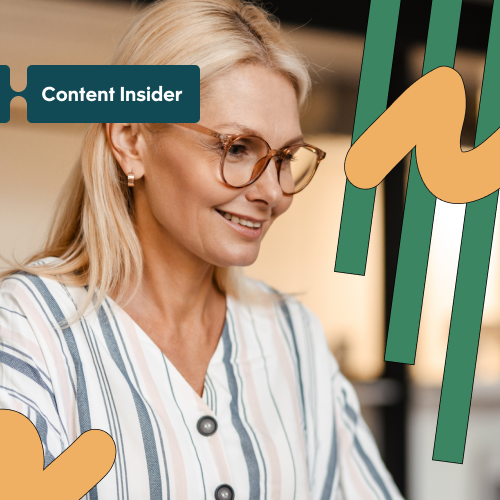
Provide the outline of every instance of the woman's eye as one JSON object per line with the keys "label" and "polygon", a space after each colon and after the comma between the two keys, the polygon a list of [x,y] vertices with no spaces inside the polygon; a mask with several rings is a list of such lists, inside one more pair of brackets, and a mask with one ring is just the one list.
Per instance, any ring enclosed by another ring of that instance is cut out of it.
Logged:
{"label": "woman's eye", "polygon": [[247,148],[245,145],[239,144],[234,144],[229,148],[228,152],[230,155],[237,156],[245,154],[247,152]]}
{"label": "woman's eye", "polygon": [[297,158],[292,154],[287,154],[284,158],[282,164],[282,169],[285,168],[290,168],[290,163],[296,161]]}

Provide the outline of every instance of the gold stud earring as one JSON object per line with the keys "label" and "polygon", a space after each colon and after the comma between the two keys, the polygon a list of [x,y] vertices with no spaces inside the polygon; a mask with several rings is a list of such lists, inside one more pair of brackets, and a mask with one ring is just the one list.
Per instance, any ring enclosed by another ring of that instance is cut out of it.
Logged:
{"label": "gold stud earring", "polygon": [[135,177],[133,173],[131,172],[129,172],[128,175],[128,187],[133,187],[135,182]]}

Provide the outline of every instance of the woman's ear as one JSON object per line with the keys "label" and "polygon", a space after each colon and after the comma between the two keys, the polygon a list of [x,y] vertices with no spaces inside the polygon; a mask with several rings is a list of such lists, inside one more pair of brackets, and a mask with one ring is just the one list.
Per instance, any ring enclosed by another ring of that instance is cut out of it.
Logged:
{"label": "woman's ear", "polygon": [[128,123],[106,123],[106,132],[113,154],[126,175],[132,173],[136,180],[140,178],[144,175],[144,164],[143,159],[144,145],[144,141],[138,124]]}

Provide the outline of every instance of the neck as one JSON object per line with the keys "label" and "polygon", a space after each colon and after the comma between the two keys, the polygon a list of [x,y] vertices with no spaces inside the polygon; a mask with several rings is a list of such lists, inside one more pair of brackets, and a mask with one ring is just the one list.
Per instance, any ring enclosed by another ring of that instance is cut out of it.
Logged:
{"label": "neck", "polygon": [[171,323],[178,325],[204,319],[212,305],[222,298],[213,281],[214,266],[206,263],[201,263],[197,265],[187,262],[180,262],[179,259],[174,259],[169,255],[160,260],[146,251],[144,255],[144,268],[142,281],[138,294],[138,298],[141,302],[148,303],[147,309]]}
{"label": "neck", "polygon": [[144,263],[143,274],[139,289],[136,296],[126,308],[127,312],[136,317],[149,318],[148,323],[153,318],[154,323],[160,323],[175,330],[181,330],[196,325],[209,325],[213,318],[215,311],[219,311],[224,308],[225,299],[215,284],[213,278],[215,267],[183,248],[167,234],[159,228],[152,230],[142,230],[138,223],[138,234],[143,252]]}

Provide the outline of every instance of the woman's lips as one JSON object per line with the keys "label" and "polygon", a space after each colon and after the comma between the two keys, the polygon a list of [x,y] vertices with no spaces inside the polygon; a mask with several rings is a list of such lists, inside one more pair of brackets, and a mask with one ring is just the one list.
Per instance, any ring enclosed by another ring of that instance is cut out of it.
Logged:
{"label": "woman's lips", "polygon": [[[257,239],[261,236],[263,227],[263,223],[261,222],[259,227],[255,227],[251,228],[246,226],[243,226],[238,223],[228,219],[218,210],[216,210],[220,217],[229,225],[240,234],[248,238],[253,239]],[[251,219],[246,219],[249,220]]]}

